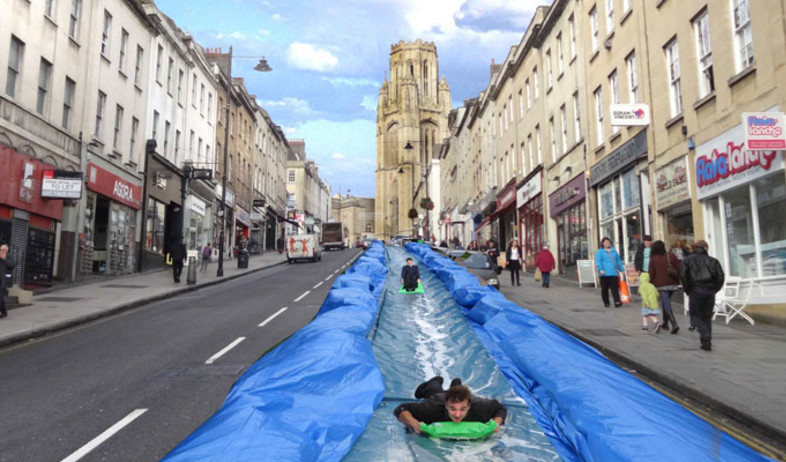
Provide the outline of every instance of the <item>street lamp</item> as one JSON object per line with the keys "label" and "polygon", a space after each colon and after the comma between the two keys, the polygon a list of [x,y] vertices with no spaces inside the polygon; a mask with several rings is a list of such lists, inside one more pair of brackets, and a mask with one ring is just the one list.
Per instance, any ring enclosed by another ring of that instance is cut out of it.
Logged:
{"label": "street lamp", "polygon": [[[227,96],[225,108],[224,141],[224,152],[222,174],[221,217],[221,229],[219,235],[219,251],[217,273],[217,277],[223,277],[224,273],[223,267],[226,223],[226,200],[228,168],[228,151],[230,114],[230,110],[233,86],[231,69],[233,56],[233,50],[230,45],[227,67]],[[249,56],[238,56],[235,58],[247,58],[260,59],[254,69],[255,71],[264,72],[270,72],[272,69],[268,64],[264,56],[259,57]]]}
{"label": "street lamp", "polygon": [[[429,209],[424,207],[425,212],[424,229],[424,238],[427,242],[429,239]],[[428,198],[428,183],[427,179],[429,171],[427,164],[421,174],[422,175],[421,182],[425,183],[425,198]],[[413,210],[415,207],[415,201],[416,193],[414,190],[414,164],[412,167],[413,171],[412,176],[412,186],[413,190],[412,197],[412,204]],[[414,149],[412,142],[408,141],[404,147],[405,150],[410,151]],[[403,170],[400,170],[400,173],[403,173]],[[413,225],[413,233],[414,231],[414,223]],[[419,141],[416,141],[417,144]]]}

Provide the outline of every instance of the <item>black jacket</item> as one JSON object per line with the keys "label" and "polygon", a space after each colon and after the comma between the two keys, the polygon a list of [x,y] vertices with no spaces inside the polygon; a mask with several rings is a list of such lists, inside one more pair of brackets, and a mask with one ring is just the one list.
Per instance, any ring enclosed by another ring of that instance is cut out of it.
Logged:
{"label": "black jacket", "polygon": [[[399,405],[394,411],[394,415],[397,417],[405,410],[410,412],[414,418],[427,424],[435,422],[446,422],[451,420],[446,408],[444,400],[445,393],[438,393],[421,402],[412,402]],[[493,418],[498,417],[502,418],[504,424],[507,413],[506,407],[496,400],[472,396],[470,402],[471,406],[464,420],[468,422],[487,422]]]}
{"label": "black jacket", "polygon": [[401,278],[406,281],[408,277],[412,277],[415,280],[420,279],[419,269],[417,265],[410,266],[405,264],[401,271]]}
{"label": "black jacket", "polygon": [[724,286],[725,276],[720,263],[717,259],[710,257],[704,249],[700,247],[696,247],[695,251],[690,256],[683,258],[680,272],[680,277],[685,293],[690,296],[693,291],[698,290],[706,292],[717,293]]}
{"label": "black jacket", "polygon": [[185,259],[187,254],[185,245],[182,243],[174,243],[170,252],[170,256],[173,262],[181,262]]}
{"label": "black jacket", "polygon": [[7,254],[7,259],[0,259],[0,290],[6,289],[9,285],[6,280],[6,274],[11,272],[11,271],[15,266],[15,262],[10,258],[11,256]]}
{"label": "black jacket", "polygon": [[636,270],[642,272],[646,272],[648,269],[643,268],[644,256],[644,252],[645,246],[642,242],[637,249],[636,253],[634,257],[634,265]]}

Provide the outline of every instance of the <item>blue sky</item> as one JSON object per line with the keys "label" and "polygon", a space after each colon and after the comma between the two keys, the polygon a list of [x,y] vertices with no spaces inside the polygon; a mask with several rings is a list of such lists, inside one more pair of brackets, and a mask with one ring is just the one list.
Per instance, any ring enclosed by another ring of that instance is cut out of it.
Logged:
{"label": "blue sky", "polygon": [[511,46],[519,42],[537,5],[550,2],[533,0],[335,0],[328,2],[297,0],[243,0],[209,1],[159,0],[157,6],[204,47],[228,49],[231,44],[236,56],[265,56],[274,72],[258,73],[253,71],[255,59],[236,59],[233,64],[233,76],[244,77],[246,85],[290,139],[303,138],[306,142],[307,156],[318,164],[321,178],[330,184],[334,192],[351,190],[353,195],[374,197],[376,108],[379,88],[388,69],[390,45],[402,40],[413,41],[418,38],[436,43],[441,73],[449,83],[454,107],[460,105],[465,98],[475,97],[488,84],[490,59],[503,62]]}

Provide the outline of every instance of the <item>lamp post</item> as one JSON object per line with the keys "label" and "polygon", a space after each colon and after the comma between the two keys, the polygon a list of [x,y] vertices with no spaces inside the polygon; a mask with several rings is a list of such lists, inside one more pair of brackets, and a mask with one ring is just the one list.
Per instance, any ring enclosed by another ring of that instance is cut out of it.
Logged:
{"label": "lamp post", "polygon": [[[223,277],[224,273],[223,267],[226,223],[226,200],[228,168],[228,151],[230,115],[230,110],[233,86],[231,72],[233,48],[230,45],[227,67],[227,95],[225,108],[224,141],[224,153],[222,171],[221,218],[221,229],[219,235],[219,251],[217,271],[217,277]],[[254,68],[255,71],[262,72],[270,72],[272,69],[268,64],[264,56],[260,57],[248,56],[239,56],[235,58],[248,58],[259,59],[258,63]]]}

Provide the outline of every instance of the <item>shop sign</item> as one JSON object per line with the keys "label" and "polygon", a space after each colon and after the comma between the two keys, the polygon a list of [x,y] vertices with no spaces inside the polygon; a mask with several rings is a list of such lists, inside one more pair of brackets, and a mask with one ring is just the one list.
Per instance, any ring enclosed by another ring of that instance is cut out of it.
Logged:
{"label": "shop sign", "polygon": [[142,187],[135,185],[112,173],[91,163],[88,167],[88,179],[87,188],[109,197],[116,201],[129,206],[137,210],[141,208]]}
{"label": "shop sign", "polygon": [[679,203],[690,200],[690,189],[688,180],[687,159],[685,156],[671,163],[656,171],[655,178],[655,184],[656,188],[655,192],[656,202],[658,209],[664,209]]}
{"label": "shop sign", "polygon": [[584,200],[586,193],[586,188],[584,175],[578,175],[562,187],[557,190],[549,196],[550,206],[550,216],[555,217],[564,210]]}
{"label": "shop sign", "polygon": [[[232,192],[228,189],[227,189],[226,193],[226,197],[225,204],[230,206],[233,205],[234,201],[234,196]],[[216,196],[218,201],[220,202],[222,194],[222,185],[218,184],[220,185],[216,185]]]}
{"label": "shop sign", "polygon": [[540,174],[539,174],[532,178],[517,191],[517,208],[521,207],[534,198],[542,192],[542,182]]}
{"label": "shop sign", "polygon": [[448,223],[453,222],[465,222],[470,221],[470,215],[468,214],[457,214],[452,217],[452,218],[448,220]]}
{"label": "shop sign", "polygon": [[497,210],[502,210],[508,206],[515,201],[516,197],[516,191],[514,187],[512,187],[507,190],[501,194],[497,200]]}
{"label": "shop sign", "polygon": [[786,117],[783,112],[754,112],[754,113],[742,113],[742,123],[745,133],[745,141],[746,145],[749,150],[782,150],[786,149],[786,121]]}
{"label": "shop sign", "polygon": [[612,126],[645,126],[650,124],[650,110],[648,104],[610,104],[610,110],[611,116],[610,120]]}
{"label": "shop sign", "polygon": [[38,186],[42,179],[43,171],[54,169],[51,165],[47,165],[26,155],[22,154],[11,148],[0,144],[0,204],[44,216],[58,221],[62,219],[63,201],[44,198],[41,194],[41,190]]}
{"label": "shop sign", "polygon": [[81,172],[76,172],[57,170],[44,170],[42,176],[41,197],[47,198],[70,199],[80,199],[82,194],[82,180],[83,176]]}
{"label": "shop sign", "polygon": [[251,225],[249,214],[249,213],[239,207],[237,207],[235,214],[235,216],[236,220],[247,227],[250,227]]}
{"label": "shop sign", "polygon": [[257,212],[253,212],[250,214],[250,218],[252,222],[260,222],[264,221],[264,214],[262,213]]}
{"label": "shop sign", "polygon": [[200,199],[193,196],[191,196],[191,210],[200,215],[205,217],[206,209],[206,203]]}
{"label": "shop sign", "polygon": [[603,182],[608,178],[619,173],[621,169],[634,162],[647,154],[647,147],[646,130],[638,133],[635,137],[631,139],[590,168],[590,182],[593,187]]}
{"label": "shop sign", "polygon": [[754,180],[784,168],[783,151],[769,150],[770,151],[751,150],[745,149],[745,132],[741,124],[700,146],[696,150],[695,170],[697,191],[697,198],[702,199],[717,194],[740,185],[746,184]]}

